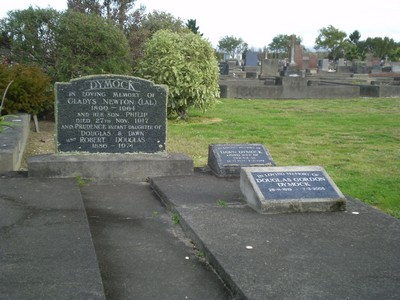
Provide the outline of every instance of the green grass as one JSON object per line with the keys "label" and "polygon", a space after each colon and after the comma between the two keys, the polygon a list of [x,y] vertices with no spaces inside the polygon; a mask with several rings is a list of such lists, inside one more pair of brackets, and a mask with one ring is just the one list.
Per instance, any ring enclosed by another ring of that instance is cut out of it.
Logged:
{"label": "green grass", "polygon": [[205,114],[195,110],[191,111],[189,121],[168,120],[168,151],[185,153],[193,159],[196,166],[205,166],[207,162],[209,143],[259,143],[265,145],[278,166],[303,165],[317,165],[325,168],[342,192],[379,208],[400,219],[400,98],[368,99],[319,100],[243,100],[223,99],[216,107]]}

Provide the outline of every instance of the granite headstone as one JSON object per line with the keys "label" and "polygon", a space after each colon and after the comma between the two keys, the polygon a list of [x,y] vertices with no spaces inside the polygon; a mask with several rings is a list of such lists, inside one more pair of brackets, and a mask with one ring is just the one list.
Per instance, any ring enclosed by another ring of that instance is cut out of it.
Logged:
{"label": "granite headstone", "polygon": [[274,166],[275,164],[267,149],[262,144],[209,144],[208,165],[213,172],[219,177],[240,176],[240,168],[244,166]]}
{"label": "granite headstone", "polygon": [[242,192],[247,202],[252,208],[261,213],[278,213],[301,212],[311,212],[340,211],[345,209],[345,198],[339,189],[323,168],[318,166],[300,166],[298,167],[274,167],[252,168],[245,167],[241,169],[240,186]]}
{"label": "granite headstone", "polygon": [[166,86],[154,84],[150,81],[134,77],[115,75],[95,75],[72,80],[68,83],[56,83],[56,104],[57,152],[109,153],[157,153],[164,152],[166,148],[166,107],[168,90]]}
{"label": "granite headstone", "polygon": [[220,62],[219,65],[219,74],[222,75],[228,75],[229,73],[229,64],[226,62]]}
{"label": "granite headstone", "polygon": [[246,53],[245,65],[248,66],[257,66],[258,64],[258,52],[248,51]]}

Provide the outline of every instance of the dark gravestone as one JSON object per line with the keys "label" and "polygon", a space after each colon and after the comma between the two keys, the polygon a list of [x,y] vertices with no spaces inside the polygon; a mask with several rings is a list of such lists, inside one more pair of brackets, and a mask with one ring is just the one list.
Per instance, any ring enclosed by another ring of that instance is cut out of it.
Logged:
{"label": "dark gravestone", "polygon": [[150,81],[134,77],[114,75],[95,75],[72,80],[68,83],[56,83],[56,116],[57,138],[57,152],[115,153],[154,153],[166,151],[166,116],[167,86],[155,85]]}
{"label": "dark gravestone", "polygon": [[208,164],[211,169],[218,177],[240,176],[240,168],[244,166],[273,166],[275,165],[267,149],[262,144],[209,144]]}
{"label": "dark gravestone", "polygon": [[219,65],[219,74],[222,75],[228,75],[229,73],[229,64],[226,62],[220,62]]}
{"label": "dark gravestone", "polygon": [[243,168],[241,172],[240,184],[242,192],[250,206],[260,213],[277,213],[317,211],[339,211],[345,209],[345,198],[338,188],[323,168],[315,166],[309,167],[285,167],[263,168]]}

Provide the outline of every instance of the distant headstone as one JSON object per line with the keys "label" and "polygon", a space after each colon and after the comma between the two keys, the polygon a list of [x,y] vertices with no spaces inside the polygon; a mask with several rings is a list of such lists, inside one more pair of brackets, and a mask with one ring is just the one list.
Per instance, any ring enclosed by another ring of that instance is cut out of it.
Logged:
{"label": "distant headstone", "polygon": [[222,75],[228,75],[229,73],[229,64],[226,62],[220,62],[219,65],[219,74]]}
{"label": "distant headstone", "polygon": [[346,66],[346,62],[344,58],[339,58],[338,61],[338,67],[341,67]]}
{"label": "distant headstone", "polygon": [[252,208],[261,213],[279,213],[302,212],[315,212],[338,211],[344,210],[346,201],[344,196],[323,168],[316,166],[305,166],[303,167],[263,167],[251,168],[245,167],[241,169],[240,182],[240,188],[247,202]]}
{"label": "distant headstone", "polygon": [[279,76],[280,72],[281,68],[282,70],[279,59],[265,59],[261,61],[261,75],[264,76]]}
{"label": "distant headstone", "polygon": [[375,74],[382,73],[382,66],[378,65],[373,65],[371,70],[371,74]]}
{"label": "distant headstone", "polygon": [[258,64],[258,52],[248,51],[246,53],[245,65],[248,66],[257,66]]}
{"label": "distant headstone", "polygon": [[56,117],[57,139],[57,152],[115,153],[154,153],[166,151],[166,116],[167,86],[155,85],[150,81],[134,77],[114,75],[95,75],[72,80],[68,83],[56,83]]}
{"label": "distant headstone", "polygon": [[400,63],[392,63],[392,72],[396,73],[400,73]]}
{"label": "distant headstone", "polygon": [[217,176],[221,177],[240,176],[240,168],[244,166],[273,166],[275,165],[267,149],[262,144],[209,144],[208,165]]}
{"label": "distant headstone", "polygon": [[329,71],[329,60],[327,59],[323,59],[319,61],[319,67],[321,71]]}

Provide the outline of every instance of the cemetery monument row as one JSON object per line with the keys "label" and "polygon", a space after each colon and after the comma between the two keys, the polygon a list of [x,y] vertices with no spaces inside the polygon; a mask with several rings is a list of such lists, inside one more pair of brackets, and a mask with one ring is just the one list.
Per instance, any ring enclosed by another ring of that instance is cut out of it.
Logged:
{"label": "cemetery monument row", "polygon": [[95,75],[72,80],[68,83],[56,83],[56,104],[57,152],[117,153],[159,153],[166,151],[166,108],[168,88],[162,85],[156,85],[149,81],[134,77],[115,75]]}

